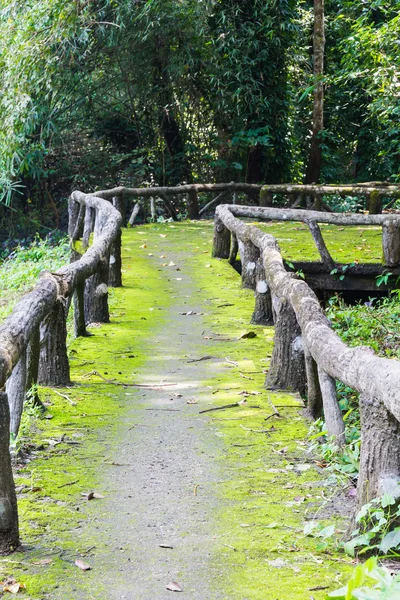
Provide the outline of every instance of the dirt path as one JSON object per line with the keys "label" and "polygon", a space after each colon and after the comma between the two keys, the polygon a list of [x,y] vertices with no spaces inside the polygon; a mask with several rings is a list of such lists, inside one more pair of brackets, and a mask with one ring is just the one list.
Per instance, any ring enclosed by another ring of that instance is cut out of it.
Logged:
{"label": "dirt path", "polygon": [[[239,279],[226,263],[209,259],[211,227],[204,224],[140,228],[124,236],[124,287],[114,293],[112,323],[93,330],[94,336],[73,342],[71,350],[73,376],[78,385],[67,391],[68,403],[47,389],[51,419],[37,437],[49,445],[39,451],[35,460],[19,468],[20,510],[25,551],[13,563],[0,562],[1,575],[13,575],[27,585],[26,599],[91,600],[168,600],[174,593],[166,588],[173,581],[183,588],[182,597],[193,600],[323,600],[327,589],[337,588],[349,562],[338,554],[316,555],[316,541],[303,537],[303,521],[322,517],[334,489],[306,453],[306,429],[299,398],[286,394],[267,394],[262,387],[272,343],[272,330],[254,326],[255,339],[238,339],[249,326],[253,302],[252,292],[241,290]],[[244,400],[248,401],[238,408],[202,414],[202,409]],[[105,497],[88,502],[83,495],[92,489]],[[85,573],[74,565],[76,558],[92,566]],[[279,417],[272,417],[272,402],[279,407]]]}

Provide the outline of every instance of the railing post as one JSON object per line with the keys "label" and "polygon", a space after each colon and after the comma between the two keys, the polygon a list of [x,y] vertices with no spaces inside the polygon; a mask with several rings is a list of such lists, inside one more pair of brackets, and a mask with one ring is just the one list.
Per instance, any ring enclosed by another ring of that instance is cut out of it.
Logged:
{"label": "railing post", "polygon": [[318,370],[319,382],[322,396],[324,416],[329,436],[334,436],[337,446],[342,447],[345,442],[345,429],[342,414],[338,402],[336,390],[336,381],[318,366]]}
{"label": "railing post", "polygon": [[305,361],[307,384],[307,407],[313,419],[317,419],[321,417],[323,413],[323,404],[321,390],[319,381],[317,364],[310,353],[306,345],[304,345]]}
{"label": "railing post", "polygon": [[274,389],[298,391],[303,398],[305,396],[306,388],[306,381],[304,353],[301,331],[296,319],[295,313],[287,300],[283,298],[278,298],[272,295],[272,304],[275,316],[274,320],[275,326],[274,346],[269,370],[266,378],[265,387],[268,389]]}
{"label": "railing post", "polygon": [[113,206],[119,211],[122,217],[122,227],[126,227],[127,223],[127,202],[125,197],[121,194],[122,195],[116,196],[114,197],[112,201]]}
{"label": "railing post", "polygon": [[260,251],[251,241],[243,241],[239,239],[238,242],[239,251],[241,259],[241,265],[242,287],[250,289],[255,289],[256,283],[256,265],[257,261],[260,256]]}
{"label": "railing post", "polygon": [[398,225],[390,221],[382,224],[382,237],[383,257],[384,265],[390,267],[399,265],[400,261],[400,229]]}
{"label": "railing post", "polygon": [[260,207],[271,207],[273,203],[273,194],[266,189],[261,189],[260,194]]}
{"label": "railing post", "polygon": [[212,255],[213,257],[218,258],[228,259],[230,254],[230,239],[231,235],[229,230],[225,226],[219,217],[216,216],[214,223],[214,237]]}
{"label": "railing post", "polygon": [[273,317],[271,293],[266,278],[262,258],[260,257],[256,261],[255,276],[255,309],[252,316],[251,322],[252,324],[267,325],[273,325]]}
{"label": "railing post", "polygon": [[[109,323],[108,292],[109,264],[109,253],[102,257],[96,272],[86,280],[84,298],[84,308],[86,324],[95,322],[104,323]],[[96,215],[94,227],[94,236],[95,240],[101,234],[104,218],[100,211]]]}
{"label": "railing post", "polygon": [[11,458],[9,450],[10,436],[10,417],[8,401],[6,393],[0,391],[0,554],[7,554],[19,547],[19,532],[17,502],[11,464]]}
{"label": "railing post", "polygon": [[84,229],[82,239],[82,244],[85,251],[89,245],[90,236],[93,231],[95,218],[95,209],[91,207],[87,206],[85,214]]}
{"label": "railing post", "polygon": [[5,388],[8,399],[10,411],[10,434],[15,439],[18,435],[24,403],[26,391],[27,375],[27,362],[26,351],[21,353],[18,363],[14,368],[11,375],[7,381]]}
{"label": "railing post", "polygon": [[[33,386],[36,386],[38,379],[38,374],[40,354],[40,329],[38,326],[34,331],[29,342],[27,350],[27,365],[26,388],[27,393]],[[35,406],[43,406],[38,394],[37,390],[35,390],[33,400]]]}
{"label": "railing post", "polygon": [[189,220],[198,220],[199,218],[199,209],[198,194],[197,190],[193,189],[195,190],[190,190],[188,193],[187,201],[188,217]]}
{"label": "railing post", "polygon": [[76,286],[74,292],[74,331],[75,337],[87,336],[86,324],[85,311],[85,302],[84,298],[85,284],[85,280],[81,280],[76,283]]}
{"label": "railing post", "polygon": [[236,234],[233,231],[231,234],[231,244],[229,257],[228,262],[233,266],[236,262],[239,249],[238,242]]}
{"label": "railing post", "polygon": [[67,338],[67,329],[66,325],[67,311],[67,303],[64,298],[59,297],[50,313],[45,317],[40,326],[40,353],[38,379],[39,383],[46,386],[65,386],[70,384],[70,373],[66,342]]}
{"label": "railing post", "polygon": [[372,499],[387,493],[400,500],[400,423],[386,408],[381,400],[361,394],[360,399],[361,433],[361,456],[357,492],[358,505],[361,506]]}
{"label": "railing post", "polygon": [[109,262],[109,270],[108,285],[111,287],[122,287],[122,258],[121,254],[122,242],[122,233],[120,229],[114,242],[111,247]]}

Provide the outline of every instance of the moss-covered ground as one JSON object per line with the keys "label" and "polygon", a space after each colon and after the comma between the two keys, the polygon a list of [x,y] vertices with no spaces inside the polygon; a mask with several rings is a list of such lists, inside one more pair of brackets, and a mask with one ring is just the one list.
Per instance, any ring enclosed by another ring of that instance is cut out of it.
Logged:
{"label": "moss-covered ground", "polygon": [[[203,336],[189,350],[191,355],[211,355],[219,360],[209,360],[204,385],[209,391],[205,409],[247,399],[240,407],[207,413],[207,426],[222,442],[217,460],[224,474],[216,492],[221,503],[210,524],[210,535],[215,539],[211,558],[213,581],[208,583],[216,598],[262,600],[311,599],[322,600],[328,590],[337,588],[350,568],[348,558],[332,549],[325,552],[317,551],[315,539],[303,536],[304,522],[313,519],[346,527],[335,515],[328,517],[329,500],[335,493],[323,471],[307,452],[306,436],[308,425],[303,416],[301,399],[291,394],[265,392],[263,384],[273,342],[273,329],[249,325],[253,306],[253,292],[241,289],[239,275],[224,261],[211,259],[212,223],[185,223],[145,226],[124,232],[123,269],[124,287],[111,292],[111,323],[91,329],[93,336],[76,340],[70,346],[73,387],[61,390],[41,389],[41,396],[48,408],[47,419],[24,417],[22,442],[29,451],[28,462],[20,464],[16,471],[23,551],[0,560],[0,577],[13,576],[26,585],[25,598],[52,598],[58,588],[71,590],[56,598],[115,598],[110,590],[102,589],[102,576],[94,570],[83,573],[74,564],[76,557],[88,562],[100,540],[85,534],[87,524],[99,518],[101,499],[88,502],[84,494],[104,483],[104,473],[112,464],[113,448],[127,432],[126,415],[136,395],[122,384],[132,384],[151,357],[143,351],[151,346],[154,334],[167,325],[167,312],[179,299],[180,270],[191,276],[191,297],[184,301],[202,306]],[[347,260],[378,260],[381,244],[374,230],[360,231],[345,231],[347,241],[336,239]],[[310,257],[308,234],[296,226],[275,224],[266,228],[277,235],[287,259]],[[349,244],[362,235],[355,247],[356,253],[350,256]],[[128,592],[126,599],[151,600]],[[241,338],[241,334],[250,330],[257,334],[252,338]]]}

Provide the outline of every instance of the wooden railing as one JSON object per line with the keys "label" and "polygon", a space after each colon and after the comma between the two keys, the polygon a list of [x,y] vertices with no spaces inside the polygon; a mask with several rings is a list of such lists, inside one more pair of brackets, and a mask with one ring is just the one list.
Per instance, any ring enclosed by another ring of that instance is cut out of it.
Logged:
{"label": "wooden railing", "polygon": [[316,296],[304,280],[286,270],[275,238],[253,225],[247,224],[236,217],[249,217],[256,219],[305,220],[303,212],[314,221],[347,224],[382,224],[387,239],[394,237],[395,255],[386,250],[387,259],[399,261],[398,253],[400,217],[353,215],[349,218],[338,215],[227,205],[221,205],[216,209],[213,257],[228,258],[233,262],[238,251],[241,257],[243,286],[255,289],[256,303],[252,322],[275,325],[275,344],[266,383],[266,388],[296,390],[308,398],[308,407],[314,419],[324,413],[329,435],[335,436],[338,447],[344,444],[344,425],[336,394],[336,379],[360,392],[361,434],[361,460],[358,484],[358,502],[360,506],[370,499],[388,492],[400,498],[400,361],[377,357],[369,347],[349,347],[335,333],[324,313]]}
{"label": "wooden railing", "polygon": [[[17,436],[26,392],[35,383],[51,386],[64,386],[70,384],[70,374],[66,343],[67,333],[66,319],[70,302],[73,297],[75,329],[76,335],[84,335],[88,322],[109,322],[108,285],[117,286],[121,284],[120,236],[121,214],[108,201],[79,192],[73,192],[69,204],[69,232],[71,239],[71,264],[60,269],[55,273],[43,272],[35,288],[21,299],[11,314],[0,326],[0,389],[6,390],[0,393],[0,553],[6,553],[19,546],[18,511],[9,450],[10,434]],[[89,248],[89,237],[94,233],[93,240]]]}

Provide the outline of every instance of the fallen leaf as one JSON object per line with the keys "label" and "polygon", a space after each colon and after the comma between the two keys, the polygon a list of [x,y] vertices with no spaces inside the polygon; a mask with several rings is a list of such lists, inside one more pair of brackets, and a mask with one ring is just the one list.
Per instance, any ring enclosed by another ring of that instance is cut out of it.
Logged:
{"label": "fallen leaf", "polygon": [[91,570],[91,566],[85,563],[79,559],[78,558],[75,562],[75,565],[79,568],[84,571]]}
{"label": "fallen leaf", "polygon": [[175,582],[170,582],[166,587],[167,590],[175,592],[183,592],[183,589],[179,584]]}
{"label": "fallen leaf", "polygon": [[158,257],[161,259],[162,258],[166,258],[166,255],[162,255]]}
{"label": "fallen leaf", "polygon": [[52,564],[52,559],[46,558],[47,559],[42,559],[38,561],[33,563],[33,564],[38,565],[44,566],[47,565]]}
{"label": "fallen leaf", "polygon": [[141,245],[140,248],[142,248],[142,249],[147,247],[147,245],[145,244]]}
{"label": "fallen leaf", "polygon": [[165,238],[167,237],[167,234],[160,234],[159,233],[160,237]]}
{"label": "fallen leaf", "polygon": [[194,399],[190,399],[185,403],[190,404],[197,404],[198,401]]}
{"label": "fallen leaf", "polygon": [[174,262],[173,261],[169,261],[171,262],[167,265],[170,266],[176,266]]}
{"label": "fallen leaf", "polygon": [[212,265],[210,264],[206,264],[205,267],[207,268],[211,268]]}
{"label": "fallen leaf", "polygon": [[21,583],[16,583],[8,585],[2,588],[5,593],[7,591],[13,594],[17,594],[20,590],[26,589],[26,588],[25,584]]}

